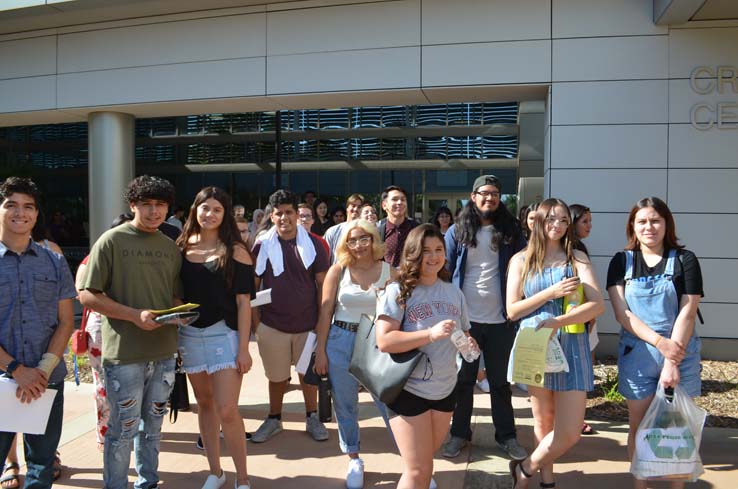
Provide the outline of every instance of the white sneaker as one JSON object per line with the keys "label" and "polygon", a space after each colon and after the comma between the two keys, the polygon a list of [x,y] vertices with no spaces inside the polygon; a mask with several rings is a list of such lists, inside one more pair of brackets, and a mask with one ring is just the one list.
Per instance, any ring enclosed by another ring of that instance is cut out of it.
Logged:
{"label": "white sneaker", "polygon": [[346,485],[347,489],[362,489],[364,484],[364,464],[362,458],[351,458],[349,461],[346,479]]}
{"label": "white sneaker", "polygon": [[238,485],[237,479],[235,482],[234,480],[234,489],[250,489],[250,482],[247,484]]}
{"label": "white sneaker", "polygon": [[226,480],[226,476],[224,472],[225,471],[221,471],[221,475],[219,476],[212,475],[212,474],[207,477],[202,489],[219,489],[225,484]]}
{"label": "white sneaker", "polygon": [[476,385],[479,390],[483,392],[488,393],[490,392],[490,388],[489,383],[487,378],[485,378],[480,381],[476,381]]}

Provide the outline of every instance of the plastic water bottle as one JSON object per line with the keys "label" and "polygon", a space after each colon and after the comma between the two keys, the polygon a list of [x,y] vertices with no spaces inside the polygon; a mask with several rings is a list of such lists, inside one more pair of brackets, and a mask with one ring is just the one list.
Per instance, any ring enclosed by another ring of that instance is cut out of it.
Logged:
{"label": "plastic water bottle", "polygon": [[452,334],[450,338],[452,342],[461,354],[465,361],[470,363],[478,359],[480,355],[480,352],[477,348],[473,347],[469,337],[467,337],[463,331],[457,328]]}

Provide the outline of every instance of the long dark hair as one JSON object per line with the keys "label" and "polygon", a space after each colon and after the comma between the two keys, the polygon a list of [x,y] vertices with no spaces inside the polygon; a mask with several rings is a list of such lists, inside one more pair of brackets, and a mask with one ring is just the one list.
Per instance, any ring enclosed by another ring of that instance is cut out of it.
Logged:
{"label": "long dark hair", "polygon": [[[492,251],[498,252],[500,244],[516,244],[521,238],[521,233],[516,219],[505,206],[503,202],[500,202],[497,209],[493,212],[492,217],[494,228],[492,235],[491,245]],[[457,241],[462,245],[468,247],[477,247],[476,235],[478,231],[482,226],[481,221],[481,213],[474,202],[470,199],[462,210],[457,218],[455,231]]]}
{"label": "long dark hair", "polygon": [[440,229],[441,227],[439,223],[439,216],[445,214],[449,216],[451,220],[449,226],[453,224],[454,217],[450,209],[446,206],[440,206],[436,211],[431,221],[431,223],[435,225]]}
{"label": "long dark hair", "polygon": [[530,212],[535,212],[540,204],[535,202],[527,206],[523,206],[520,211],[518,216],[519,226],[522,234],[526,240],[530,240],[530,230],[527,223],[527,219]]}
{"label": "long dark hair", "polygon": [[648,197],[640,200],[634,205],[630,212],[626,226],[626,234],[628,241],[625,250],[640,250],[640,244],[634,230],[634,225],[635,217],[638,211],[644,208],[653,208],[665,221],[666,226],[664,240],[664,247],[666,250],[675,249],[681,249],[685,247],[680,244],[676,234],[675,222],[672,214],[666,203],[657,197]]}
{"label": "long dark hair", "polygon": [[218,238],[224,249],[217,261],[217,268],[223,272],[226,283],[229,287],[232,285],[234,272],[233,257],[234,246],[239,245],[246,249],[246,245],[241,238],[233,213],[231,197],[221,188],[210,186],[202,189],[196,196],[194,201],[190,207],[188,216],[181,235],[175,242],[184,255],[192,244],[189,239],[194,235],[199,235],[201,230],[197,217],[197,210],[200,205],[211,198],[216,200],[225,208],[222,222],[218,229]]}
{"label": "long dark hair", "polygon": [[[420,276],[423,256],[423,243],[426,238],[438,238],[445,245],[444,238],[439,229],[434,224],[426,223],[417,226],[413,229],[409,233],[404,246],[397,279],[400,289],[400,294],[397,300],[398,304],[405,306],[418,282]],[[451,275],[444,265],[438,273],[438,278],[445,281],[449,281]]]}
{"label": "long dark hair", "polygon": [[270,230],[274,223],[271,220],[271,216],[273,209],[272,204],[267,204],[264,209],[264,215],[261,221],[257,227],[253,234],[251,246],[255,243],[256,238],[262,231],[266,231]]}
{"label": "long dark hair", "polygon": [[572,222],[572,226],[574,237],[574,241],[573,245],[574,249],[582,251],[589,256],[589,252],[586,246],[582,241],[576,234],[576,225],[580,219],[582,219],[587,213],[591,213],[590,209],[584,205],[578,204],[573,204],[569,206],[569,210],[571,214]]}

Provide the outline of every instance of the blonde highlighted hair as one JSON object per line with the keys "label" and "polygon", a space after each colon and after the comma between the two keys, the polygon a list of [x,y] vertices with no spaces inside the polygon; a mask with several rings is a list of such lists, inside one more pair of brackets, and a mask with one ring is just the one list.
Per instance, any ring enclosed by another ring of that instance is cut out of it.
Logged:
{"label": "blonde highlighted hair", "polygon": [[372,223],[363,219],[358,219],[346,223],[345,228],[341,234],[334,253],[336,257],[336,261],[344,268],[354,264],[356,260],[348,248],[347,243],[351,231],[355,229],[360,229],[364,231],[372,237],[372,253],[374,260],[382,260],[384,257],[384,245],[381,241],[377,227]]}

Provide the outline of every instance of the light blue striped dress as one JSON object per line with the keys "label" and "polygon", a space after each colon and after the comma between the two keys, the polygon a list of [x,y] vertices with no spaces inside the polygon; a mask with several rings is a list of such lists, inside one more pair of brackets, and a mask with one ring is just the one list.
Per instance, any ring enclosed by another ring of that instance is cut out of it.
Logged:
{"label": "light blue striped dress", "polygon": [[[559,329],[557,335],[569,365],[569,372],[545,373],[544,387],[549,390],[560,391],[576,390],[581,391],[591,391],[594,387],[594,381],[588,337],[588,333],[570,334]],[[524,282],[524,291],[525,297],[530,297],[567,277],[573,276],[571,265],[561,266],[562,267],[545,268],[542,273],[533,275]],[[563,314],[563,299],[557,299],[548,301],[539,308],[528,315],[522,320],[538,315],[548,315],[557,316]]]}

